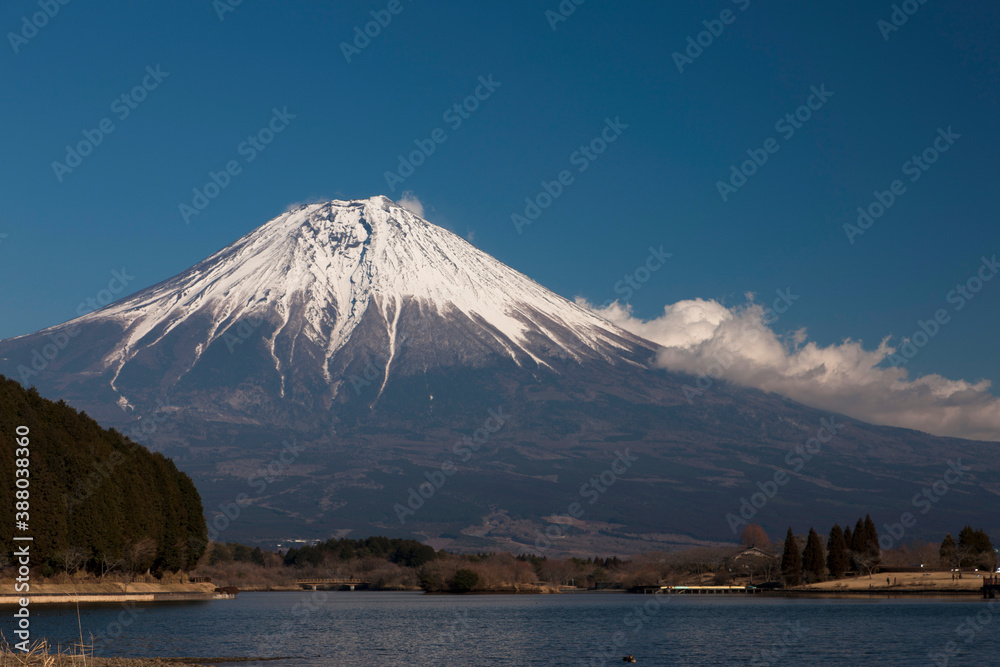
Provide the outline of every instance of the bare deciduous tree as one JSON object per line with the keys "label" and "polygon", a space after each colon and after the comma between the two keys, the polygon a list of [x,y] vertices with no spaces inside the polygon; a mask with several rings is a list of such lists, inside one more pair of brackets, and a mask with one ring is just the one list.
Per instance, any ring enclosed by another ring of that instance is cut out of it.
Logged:
{"label": "bare deciduous tree", "polygon": [[103,582],[106,576],[122,566],[123,560],[115,555],[108,552],[102,552],[98,557],[98,563],[100,570],[100,580]]}
{"label": "bare deciduous tree", "polygon": [[860,574],[868,574],[870,580],[874,572],[877,570],[880,563],[880,558],[867,552],[861,552],[852,550],[848,552],[852,562]]}
{"label": "bare deciduous tree", "polygon": [[771,543],[764,529],[758,524],[748,524],[741,533],[741,545],[748,548],[753,547],[757,547],[761,549],[766,549],[770,547]]}
{"label": "bare deciduous tree", "polygon": [[126,577],[124,585],[124,592],[127,592],[128,587],[140,573],[147,571],[152,566],[156,553],[156,541],[147,536],[128,546],[125,557],[121,560],[121,567]]}
{"label": "bare deciduous tree", "polygon": [[77,547],[68,547],[57,553],[57,557],[63,566],[67,574],[73,574],[85,564],[89,555],[84,549]]}

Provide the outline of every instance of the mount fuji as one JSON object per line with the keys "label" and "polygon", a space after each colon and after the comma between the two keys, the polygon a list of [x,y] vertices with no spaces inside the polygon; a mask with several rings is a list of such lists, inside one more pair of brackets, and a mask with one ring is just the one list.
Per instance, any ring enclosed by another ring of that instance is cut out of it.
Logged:
{"label": "mount fuji", "polygon": [[[776,537],[788,524],[826,526],[865,514],[891,522],[915,508],[910,500],[962,459],[962,477],[906,537],[934,539],[971,521],[994,529],[987,509],[1000,491],[992,445],[861,423],[818,411],[778,396],[721,383],[692,403],[682,391],[691,378],[652,367],[657,347],[568,300],[384,197],[304,205],[282,214],[181,274],[70,322],[0,343],[0,372],[70,404],[175,459],[199,486],[217,539],[251,541],[371,534],[416,536],[437,547],[609,554],[732,540],[741,520],[760,523]],[[772,482],[782,470],[790,477],[780,487]]]}

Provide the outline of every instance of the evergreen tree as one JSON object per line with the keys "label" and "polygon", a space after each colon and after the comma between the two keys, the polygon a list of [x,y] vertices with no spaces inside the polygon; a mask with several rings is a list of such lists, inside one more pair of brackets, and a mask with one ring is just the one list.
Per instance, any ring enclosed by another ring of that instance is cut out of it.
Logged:
{"label": "evergreen tree", "polygon": [[184,527],[184,533],[182,549],[187,559],[183,567],[186,570],[193,569],[201,558],[208,546],[207,526],[204,517],[204,511],[202,502],[193,482],[186,473],[177,471],[177,483],[183,497],[183,510],[186,521]]}
{"label": "evergreen tree", "polygon": [[209,565],[216,565],[220,563],[228,563],[234,561],[228,547],[222,544],[216,543],[209,554]]}
{"label": "evergreen tree", "polygon": [[863,519],[859,518],[856,523],[852,536],[852,540],[849,546],[852,552],[865,553],[867,550],[867,537],[864,524]]}
{"label": "evergreen tree", "polygon": [[232,555],[232,560],[235,562],[251,562],[251,558],[252,550],[249,546],[238,543],[227,543],[226,545],[229,549]]}
{"label": "evergreen tree", "polygon": [[[847,544],[849,549],[848,554],[852,570],[871,576],[877,568],[880,558],[880,551],[877,534],[874,524],[869,515],[866,515],[864,519],[859,518],[856,523],[853,532],[850,532],[850,540]],[[845,542],[846,535],[849,531],[845,531]]]}
{"label": "evergreen tree", "polygon": [[478,584],[479,576],[475,571],[467,569],[457,569],[450,583],[451,589],[456,592],[469,592]]}
{"label": "evergreen tree", "polygon": [[957,566],[957,560],[956,556],[957,550],[956,544],[954,539],[949,532],[942,542],[939,549],[939,555],[941,560],[941,564],[950,568]]}
{"label": "evergreen tree", "polygon": [[[67,562],[60,554],[73,553],[84,554],[83,569],[100,574],[128,566],[158,573],[192,568],[205,549],[190,549],[187,544],[191,537],[207,535],[201,500],[192,482],[167,457],[152,453],[114,429],[103,430],[93,419],[64,403],[45,400],[33,389],[26,390],[17,383],[0,375],[0,435],[20,435],[18,427],[26,427],[30,434],[30,516],[33,536],[32,561],[43,572],[68,569]],[[15,447],[1,447],[0,452],[0,479],[15,480]],[[10,502],[0,503],[0,523],[13,527],[15,505]],[[0,538],[0,561],[12,554],[14,545],[10,538]]]}
{"label": "evergreen tree", "polygon": [[851,530],[849,526],[845,526],[844,531],[843,529],[845,544],[845,550],[850,550],[851,548],[853,537]]}
{"label": "evergreen tree", "polygon": [[960,532],[957,548],[957,553],[961,558],[963,567],[972,566],[992,572],[996,565],[996,557],[991,540],[983,529],[973,529],[970,525],[966,525]]}
{"label": "evergreen tree", "polygon": [[959,547],[966,547],[973,550],[978,553],[981,552],[993,552],[993,546],[989,537],[982,529],[974,529],[969,525],[967,525],[960,531],[958,543]]}
{"label": "evergreen tree", "polygon": [[845,534],[838,524],[835,524],[831,530],[827,546],[827,567],[832,578],[841,578],[850,566],[850,560],[847,551],[847,543],[845,538]]}
{"label": "evergreen tree", "polygon": [[878,542],[878,537],[875,525],[870,516],[866,514],[864,523],[866,550],[867,555],[877,558],[880,554],[880,548]]}
{"label": "evergreen tree", "polygon": [[802,569],[802,559],[800,551],[791,527],[789,527],[784,544],[784,549],[781,564],[782,573],[788,586],[796,586],[800,584]]}
{"label": "evergreen tree", "polygon": [[806,546],[802,554],[802,565],[803,571],[809,575],[812,580],[818,580],[822,578],[825,568],[822,541],[814,529],[810,527]]}

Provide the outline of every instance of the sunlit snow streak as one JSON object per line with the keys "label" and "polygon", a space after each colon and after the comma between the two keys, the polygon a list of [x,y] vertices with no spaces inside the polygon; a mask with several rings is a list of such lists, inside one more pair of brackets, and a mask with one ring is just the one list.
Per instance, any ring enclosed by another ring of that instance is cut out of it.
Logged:
{"label": "sunlit snow streak", "polygon": [[399,317],[402,307],[402,303],[400,299],[396,298],[394,302],[394,309],[392,322],[390,323],[386,312],[386,308],[383,304],[383,313],[386,319],[389,348],[389,357],[386,363],[383,382],[375,399],[375,403],[380,398],[389,380],[390,368],[393,360],[395,356]]}
{"label": "sunlit snow streak", "polygon": [[[379,393],[380,397],[390,379],[389,367],[400,353],[400,316],[407,302],[418,303],[420,316],[458,317],[476,324],[497,341],[518,366],[526,362],[553,368],[549,354],[579,361],[586,355],[612,360],[639,340],[576,304],[557,295],[481,251],[458,236],[416,216],[382,196],[360,201],[337,201],[307,205],[279,216],[181,274],[74,322],[111,319],[124,328],[121,340],[103,359],[103,369],[112,371],[111,385],[121,397],[117,383],[125,366],[143,349],[163,342],[191,318],[202,318],[193,329],[202,333],[190,342],[192,354],[176,372],[182,376],[197,365],[202,355],[242,322],[267,320],[268,328],[259,332],[273,361],[284,397],[288,375],[306,341],[324,358],[318,360],[325,380],[332,385],[331,360],[350,340],[374,302],[385,320],[389,359]],[[544,353],[530,339],[545,340],[556,348]]]}

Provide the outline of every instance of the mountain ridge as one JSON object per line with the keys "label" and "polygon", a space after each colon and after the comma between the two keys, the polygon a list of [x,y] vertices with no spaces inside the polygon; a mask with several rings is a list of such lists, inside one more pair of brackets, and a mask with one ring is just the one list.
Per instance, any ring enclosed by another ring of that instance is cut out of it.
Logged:
{"label": "mountain ridge", "polygon": [[[56,355],[30,379],[44,392],[86,410],[105,425],[141,431],[144,441],[173,459],[197,481],[212,518],[226,523],[227,538],[245,541],[367,533],[412,536],[455,549],[535,549],[536,536],[555,524],[574,527],[550,548],[572,553],[617,553],[735,539],[726,518],[815,434],[826,413],[777,396],[720,382],[689,403],[682,388],[694,379],[650,366],[657,345],[614,326],[383,197],[305,205],[276,217],[186,271],[74,321],[0,343],[0,372],[11,376],[54,336],[66,338]],[[835,415],[846,427],[803,470],[790,470],[791,479],[757,520],[777,535],[790,523],[828,524],[862,514],[898,516],[923,480],[934,481],[947,459],[962,455],[975,459],[974,470],[913,534],[932,535],[939,525],[993,520],[985,510],[1000,492],[990,445],[865,424]],[[605,471],[626,447],[638,460],[577,522],[558,523],[586,480]],[[414,516],[401,521],[395,509],[448,460],[457,469]],[[511,417],[465,461],[453,451],[456,442],[481,430],[490,408]]]}
{"label": "mountain ridge", "polygon": [[[277,217],[179,275],[67,323],[41,331],[49,334],[89,323],[114,323],[122,327],[123,342],[109,353],[98,373],[115,367],[109,382],[123,408],[132,405],[118,383],[123,371],[141,350],[154,347],[191,316],[208,315],[204,340],[193,341],[192,365],[241,319],[265,320],[275,328],[266,340],[284,391],[285,379],[279,347],[287,347],[292,356],[300,338],[315,348],[324,381],[333,382],[328,362],[345,346],[371,307],[383,318],[391,367],[399,319],[405,304],[443,316],[452,309],[494,336],[493,348],[499,347],[519,365],[528,361],[552,367],[529,341],[538,334],[559,345],[559,353],[578,358],[584,352],[607,355],[626,342],[653,350],[653,344],[618,328],[489,257],[456,235],[429,224],[381,196],[366,200],[305,205]],[[509,288],[523,300],[507,298]]]}

